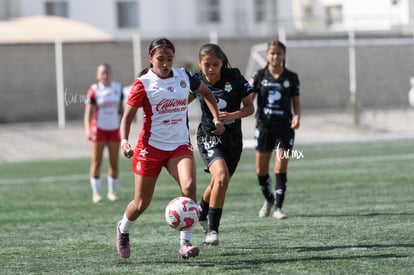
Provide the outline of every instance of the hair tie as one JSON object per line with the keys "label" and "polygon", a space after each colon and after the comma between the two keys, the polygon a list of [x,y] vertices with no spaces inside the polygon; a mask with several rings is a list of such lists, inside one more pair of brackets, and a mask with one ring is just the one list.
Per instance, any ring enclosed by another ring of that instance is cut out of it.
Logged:
{"label": "hair tie", "polygon": [[173,51],[173,47],[171,45],[167,44],[159,44],[155,46],[150,50],[149,55],[151,55],[154,51],[155,50],[158,48],[162,47],[166,47],[172,49]]}

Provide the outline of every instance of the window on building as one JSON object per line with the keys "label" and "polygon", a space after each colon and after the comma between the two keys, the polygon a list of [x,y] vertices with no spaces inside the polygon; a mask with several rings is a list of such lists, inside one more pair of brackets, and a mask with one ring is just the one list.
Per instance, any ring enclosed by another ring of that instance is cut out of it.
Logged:
{"label": "window on building", "polygon": [[221,19],[220,6],[220,0],[204,0],[198,2],[199,14],[199,18],[201,23],[220,23]]}
{"label": "window on building", "polygon": [[311,19],[313,17],[314,13],[313,6],[310,4],[303,6],[303,8],[304,18],[307,19]]}
{"label": "window on building", "polygon": [[118,28],[137,28],[138,26],[138,11],[137,2],[135,1],[119,1],[116,8],[117,10],[117,16]]}
{"label": "window on building", "polygon": [[266,0],[255,0],[254,5],[254,19],[256,23],[261,23],[265,21],[266,10],[265,1]]}
{"label": "window on building", "polygon": [[69,17],[68,10],[68,3],[65,1],[49,1],[45,2],[45,14],[51,16],[58,16],[67,18]]}
{"label": "window on building", "polygon": [[342,5],[336,5],[332,6],[327,6],[326,9],[326,23],[328,26],[333,25],[339,24],[343,24],[343,10]]}

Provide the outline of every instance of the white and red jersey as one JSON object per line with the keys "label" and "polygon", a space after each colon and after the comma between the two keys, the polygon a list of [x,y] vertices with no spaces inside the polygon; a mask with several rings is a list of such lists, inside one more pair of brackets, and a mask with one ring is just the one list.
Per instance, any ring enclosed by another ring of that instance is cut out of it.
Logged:
{"label": "white and red jersey", "polygon": [[99,83],[91,85],[88,91],[87,96],[87,103],[96,105],[96,110],[92,118],[91,124],[102,130],[114,130],[119,128],[120,122],[120,114],[119,109],[123,99],[123,89],[122,84],[112,81],[110,86],[105,86]]}
{"label": "white and red jersey", "polygon": [[158,149],[168,151],[172,151],[181,145],[190,143],[187,110],[188,112],[188,97],[190,89],[195,91],[200,87],[200,82],[199,78],[181,68],[172,68],[173,77],[165,79],[161,79],[150,70],[144,75],[136,79],[131,88],[127,103],[132,106],[139,108],[143,108],[144,116],[144,121],[140,137],[140,141],[148,144]]}

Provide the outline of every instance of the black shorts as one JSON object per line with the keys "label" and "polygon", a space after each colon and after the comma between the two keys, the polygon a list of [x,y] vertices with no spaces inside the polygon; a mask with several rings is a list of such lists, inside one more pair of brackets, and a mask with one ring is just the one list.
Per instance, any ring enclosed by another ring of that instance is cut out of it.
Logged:
{"label": "black shorts", "polygon": [[223,136],[211,136],[207,138],[203,138],[202,136],[197,136],[197,143],[200,154],[207,168],[206,172],[210,171],[208,169],[215,160],[220,159],[224,159],[228,168],[230,176],[234,174],[241,156],[243,144],[241,139],[229,139]]}
{"label": "black shorts", "polygon": [[278,128],[262,130],[256,127],[255,133],[256,147],[256,151],[264,153],[270,152],[274,150],[282,150],[287,151],[292,149],[294,145],[295,131],[290,128]]}

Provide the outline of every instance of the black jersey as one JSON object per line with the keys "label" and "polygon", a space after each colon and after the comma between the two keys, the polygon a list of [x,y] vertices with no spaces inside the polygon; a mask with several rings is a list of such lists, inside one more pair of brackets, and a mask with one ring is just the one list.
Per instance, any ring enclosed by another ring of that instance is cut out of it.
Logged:
{"label": "black jersey", "polygon": [[[196,74],[212,92],[215,95],[217,104],[219,111],[232,112],[240,110],[241,103],[242,99],[250,94],[252,90],[252,88],[246,79],[245,79],[238,68],[223,68],[221,71],[221,79],[214,84],[208,82],[201,72]],[[216,128],[213,122],[213,117],[209,109],[202,96],[196,93],[196,95],[200,103],[202,111],[202,116],[199,131],[205,136],[213,135],[210,132]],[[226,129],[223,136],[239,136],[241,139],[241,119],[236,119],[236,120],[225,122],[224,125]]]}
{"label": "black jersey", "polygon": [[[299,79],[297,74],[285,68],[281,75],[276,79],[271,75],[267,68],[255,71],[250,82],[253,86],[253,90],[257,95],[257,109],[256,113],[257,127],[264,128],[270,127],[281,128],[290,127],[292,116],[292,97],[299,96],[300,86]],[[257,82],[261,79],[260,83]]]}

